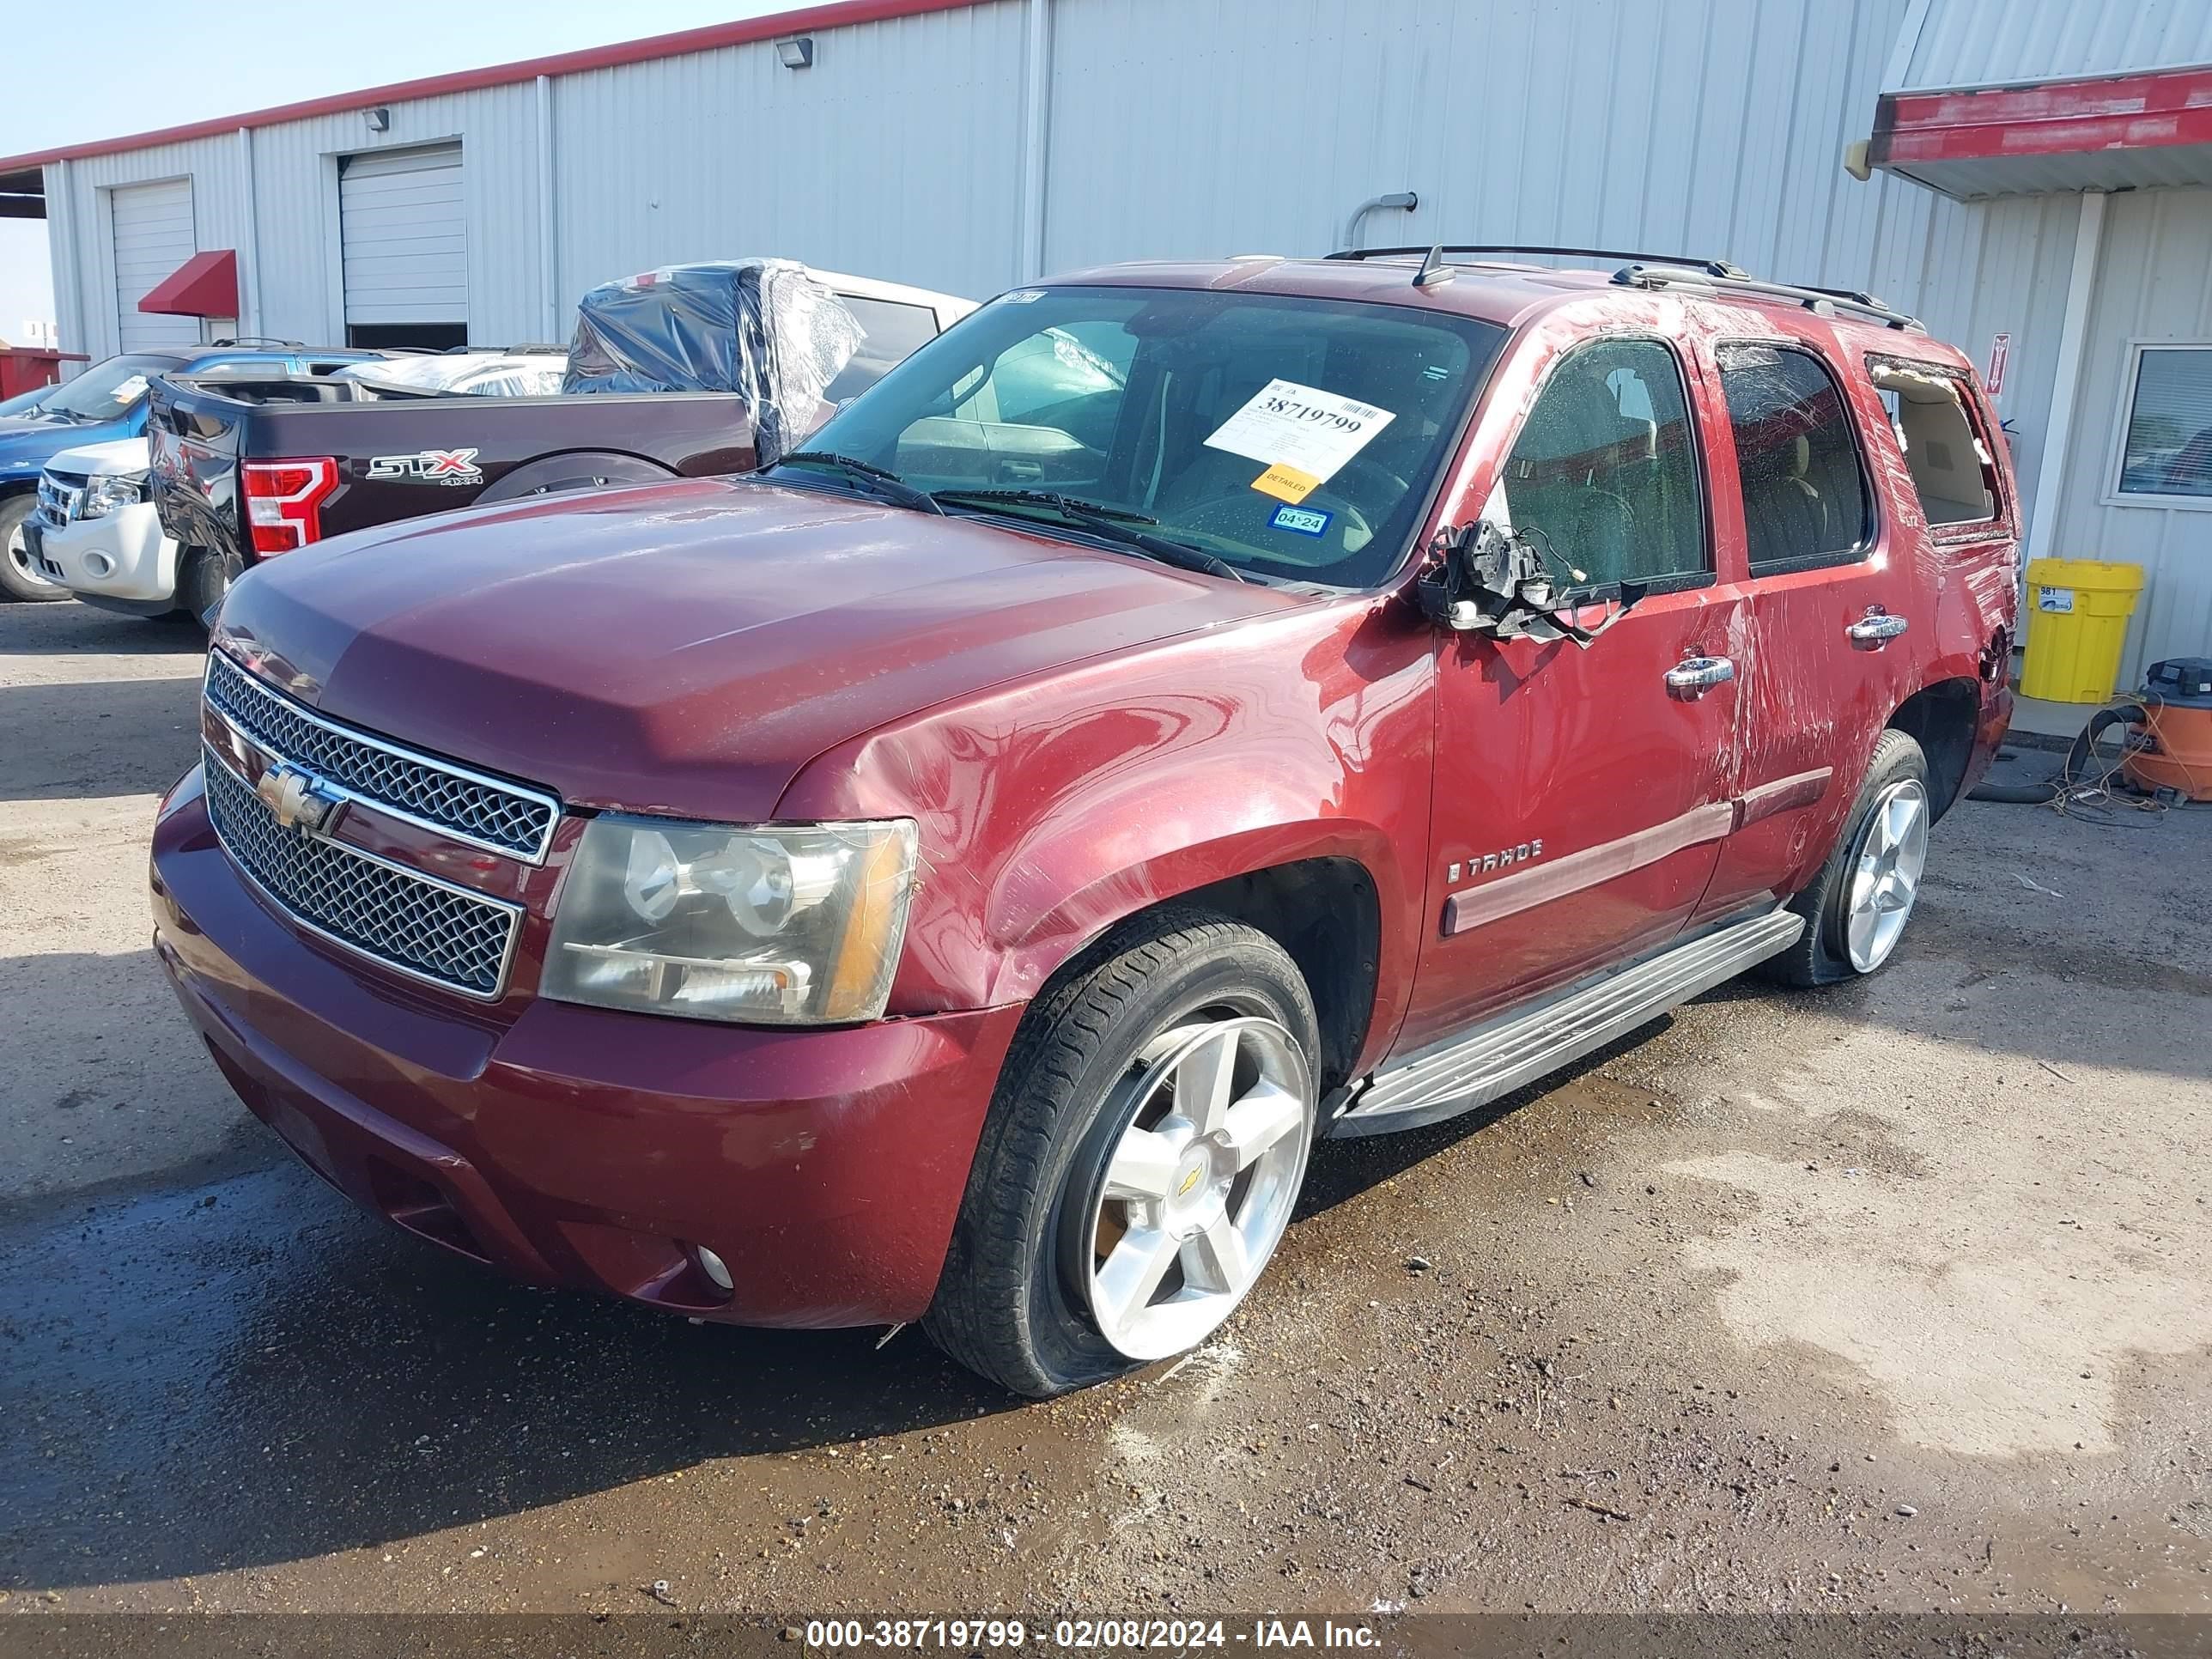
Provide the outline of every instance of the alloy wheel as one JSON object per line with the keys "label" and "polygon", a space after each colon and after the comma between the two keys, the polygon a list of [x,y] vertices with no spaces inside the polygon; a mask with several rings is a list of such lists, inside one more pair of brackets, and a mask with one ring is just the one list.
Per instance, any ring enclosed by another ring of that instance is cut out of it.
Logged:
{"label": "alloy wheel", "polygon": [[1930,817],[1926,790],[1920,780],[1906,777],[1887,787],[1873,804],[1861,833],[1845,902],[1844,939],[1850,964],[1859,974],[1871,973],[1890,956],[1901,935],[1915,902],[1926,860]]}
{"label": "alloy wheel", "polygon": [[1311,1143],[1316,1112],[1312,1077],[1290,1031],[1271,1018],[1245,1017],[1177,1025],[1147,1044],[1136,1060],[1115,1116],[1126,1123],[1081,1214],[1088,1222],[1073,1240],[1074,1274],[1099,1331],[1116,1351],[1133,1360],[1153,1360],[1194,1347],[1232,1313],[1259,1276],[1289,1224]]}

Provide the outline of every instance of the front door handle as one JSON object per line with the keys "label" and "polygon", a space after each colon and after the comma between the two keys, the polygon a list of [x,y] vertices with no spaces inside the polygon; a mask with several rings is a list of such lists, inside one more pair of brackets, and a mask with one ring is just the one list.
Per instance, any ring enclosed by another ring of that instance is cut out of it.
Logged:
{"label": "front door handle", "polygon": [[1865,617],[1847,627],[1847,635],[1856,650],[1877,651],[1883,649],[1888,642],[1907,632],[1909,619],[1887,613],[1881,605],[1869,606]]}
{"label": "front door handle", "polygon": [[1664,680],[1668,696],[1681,701],[1695,701],[1714,688],[1735,679],[1736,671],[1732,660],[1723,657],[1695,656],[1687,658],[1665,672]]}

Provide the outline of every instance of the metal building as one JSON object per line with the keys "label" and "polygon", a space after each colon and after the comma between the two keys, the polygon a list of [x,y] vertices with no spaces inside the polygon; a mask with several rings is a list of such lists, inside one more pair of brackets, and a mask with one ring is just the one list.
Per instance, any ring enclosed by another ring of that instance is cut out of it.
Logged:
{"label": "metal building", "polygon": [[2212,15],[2203,0],[1590,0],[1541,8],[1511,0],[844,0],[843,3],[0,161],[0,210],[47,216],[64,345],[97,356],[138,343],[243,331],[319,342],[493,343],[566,337],[574,297],[596,281],[672,261],[763,252],[981,296],[1044,271],[1138,257],[1323,252],[1344,240],[1559,243],[1724,257],[1764,275],[1874,291],[1969,349],[1994,382],[2029,506],[2033,551],[2136,560],[2149,574],[2122,683],[2158,656],[2212,653]]}

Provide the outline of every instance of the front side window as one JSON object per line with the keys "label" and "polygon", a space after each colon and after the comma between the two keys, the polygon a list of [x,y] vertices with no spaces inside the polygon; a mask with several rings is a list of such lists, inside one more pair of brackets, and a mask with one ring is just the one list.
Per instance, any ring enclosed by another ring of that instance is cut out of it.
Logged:
{"label": "front side window", "polygon": [[1702,574],[1711,569],[1695,438],[1680,367],[1670,348],[1650,339],[1607,339],[1577,349],[1551,370],[1516,438],[1486,515],[1532,543],[1563,586],[1593,589]]}
{"label": "front side window", "polygon": [[2128,407],[2118,494],[2124,495],[2166,496],[2212,500],[2212,345],[2140,347]]}
{"label": "front side window", "polygon": [[1857,441],[1837,384],[1820,359],[1801,349],[1765,344],[1723,346],[1718,357],[1741,484],[1750,566],[1754,574],[1856,557],[1872,543],[1870,502]]}
{"label": "front side window", "polygon": [[1031,518],[1037,528],[1085,537],[1085,527],[1036,496],[1057,495],[1258,577],[1364,587],[1385,579],[1402,560],[1432,486],[1505,336],[1495,325],[1425,308],[1234,292],[1103,287],[1026,289],[984,307],[910,356],[807,440],[806,448],[860,459],[939,496],[948,510]]}

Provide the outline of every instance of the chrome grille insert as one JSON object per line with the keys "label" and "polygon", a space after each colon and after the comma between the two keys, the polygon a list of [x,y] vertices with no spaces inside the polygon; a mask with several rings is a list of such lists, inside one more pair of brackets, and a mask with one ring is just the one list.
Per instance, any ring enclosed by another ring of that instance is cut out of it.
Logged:
{"label": "chrome grille insert", "polygon": [[210,651],[205,690],[209,703],[247,737],[282,757],[310,769],[348,795],[443,836],[534,864],[543,861],[560,812],[556,797],[337,725],[254,678],[220,651]]}
{"label": "chrome grille insert", "polygon": [[501,994],[522,912],[520,908],[440,882],[352,848],[283,827],[264,801],[210,747],[204,761],[210,815],[227,854],[277,905],[312,930],[410,976],[477,998],[493,1000]]}
{"label": "chrome grille insert", "polygon": [[47,470],[42,473],[35,490],[39,514],[47,525],[58,528],[65,526],[76,517],[88,480],[87,477]]}

